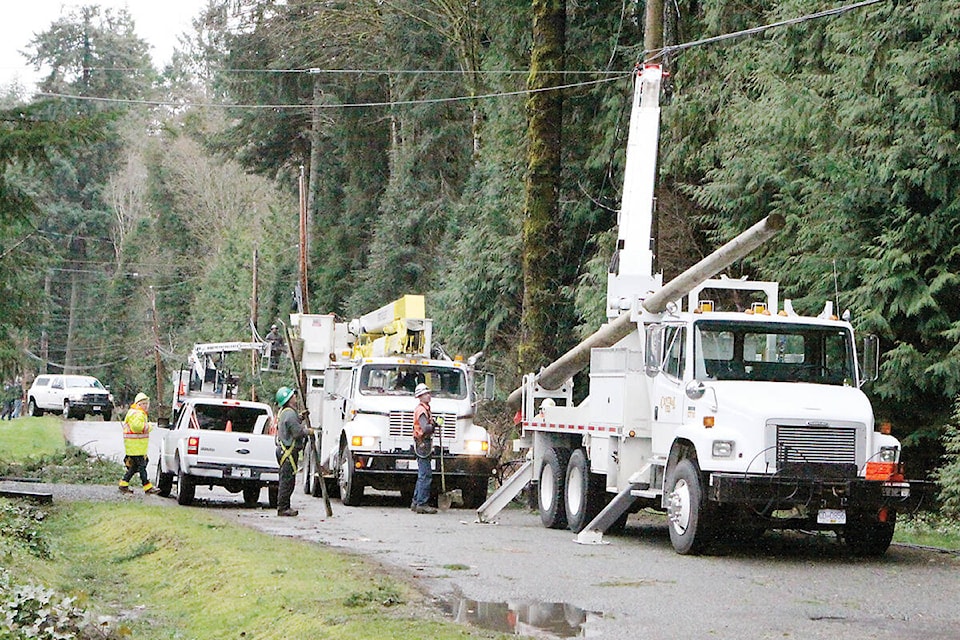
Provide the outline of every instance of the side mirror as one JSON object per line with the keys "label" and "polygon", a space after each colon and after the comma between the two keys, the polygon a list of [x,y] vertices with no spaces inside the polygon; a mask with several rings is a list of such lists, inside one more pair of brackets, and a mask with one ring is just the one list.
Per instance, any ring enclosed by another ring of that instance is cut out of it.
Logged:
{"label": "side mirror", "polygon": [[879,338],[875,335],[869,335],[864,337],[860,364],[861,374],[861,386],[879,379],[879,361],[880,357]]}
{"label": "side mirror", "polygon": [[663,352],[663,329],[662,325],[650,325],[646,328],[645,361],[645,372],[648,377],[654,377],[659,374],[661,367]]}
{"label": "side mirror", "polygon": [[706,391],[706,386],[702,381],[694,379],[687,384],[685,388],[685,395],[691,400],[698,400],[703,397]]}
{"label": "side mirror", "polygon": [[490,401],[494,399],[495,395],[495,375],[492,373],[484,373],[483,388],[482,399],[486,401]]}

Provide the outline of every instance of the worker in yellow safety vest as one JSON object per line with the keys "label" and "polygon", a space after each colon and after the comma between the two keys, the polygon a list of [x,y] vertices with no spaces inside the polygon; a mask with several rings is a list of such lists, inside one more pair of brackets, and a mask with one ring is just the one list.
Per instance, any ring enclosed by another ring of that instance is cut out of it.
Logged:
{"label": "worker in yellow safety vest", "polygon": [[119,491],[126,493],[132,492],[129,482],[134,474],[139,474],[144,493],[153,494],[159,491],[149,482],[147,471],[149,436],[151,428],[148,419],[148,412],[150,404],[149,396],[141,392],[135,398],[123,421],[123,434],[124,440],[126,473],[119,483]]}

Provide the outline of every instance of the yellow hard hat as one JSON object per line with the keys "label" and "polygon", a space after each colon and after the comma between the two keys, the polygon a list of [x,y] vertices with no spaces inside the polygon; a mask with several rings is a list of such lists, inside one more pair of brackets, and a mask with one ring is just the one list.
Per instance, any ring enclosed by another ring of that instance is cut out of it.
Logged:
{"label": "yellow hard hat", "polygon": [[134,400],[134,404],[138,404],[142,402],[143,401],[149,401],[149,398],[145,393],[141,392],[136,395],[136,396]]}

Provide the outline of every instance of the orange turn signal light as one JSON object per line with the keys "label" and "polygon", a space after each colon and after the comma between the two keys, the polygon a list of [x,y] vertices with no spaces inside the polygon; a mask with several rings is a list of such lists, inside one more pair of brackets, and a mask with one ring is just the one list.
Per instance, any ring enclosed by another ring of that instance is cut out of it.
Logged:
{"label": "orange turn signal light", "polygon": [[866,468],[866,480],[885,481],[890,480],[897,470],[897,463],[893,462],[880,462],[872,461],[867,463]]}
{"label": "orange turn signal light", "polygon": [[710,428],[714,427],[715,421],[715,416],[710,415],[703,417],[703,426],[706,428]]}

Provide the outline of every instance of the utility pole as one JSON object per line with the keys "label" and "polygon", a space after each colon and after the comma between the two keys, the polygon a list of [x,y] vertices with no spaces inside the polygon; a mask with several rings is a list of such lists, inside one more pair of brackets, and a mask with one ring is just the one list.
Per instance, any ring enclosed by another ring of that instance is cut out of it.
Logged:
{"label": "utility pole", "polygon": [[309,314],[309,299],[307,283],[307,222],[305,176],[303,164],[301,165],[299,179],[299,203],[300,207],[299,244],[299,278],[302,301],[302,313]]}
{"label": "utility pole", "polygon": [[41,362],[39,373],[44,374],[48,372],[49,352],[49,338],[47,329],[50,324],[50,306],[51,282],[51,277],[48,271],[45,277],[44,284],[44,299],[43,324],[41,332],[40,352]]}
{"label": "utility pole", "polygon": [[656,62],[664,45],[664,13],[663,0],[647,0],[645,13],[644,36],[644,43],[645,57],[644,62]]}
{"label": "utility pole", "polygon": [[152,285],[149,288],[151,300],[152,316],[152,327],[155,343],[154,342],[156,378],[156,400],[158,407],[163,405],[163,389],[162,366],[160,354],[160,346],[159,333],[156,304],[156,294]]}
{"label": "utility pole", "polygon": [[[256,341],[256,324],[258,316],[258,248],[255,244],[253,251],[252,280],[251,319],[251,325],[252,341]],[[256,402],[256,386],[255,382],[257,370],[257,351],[251,350],[251,386],[250,399]]]}

